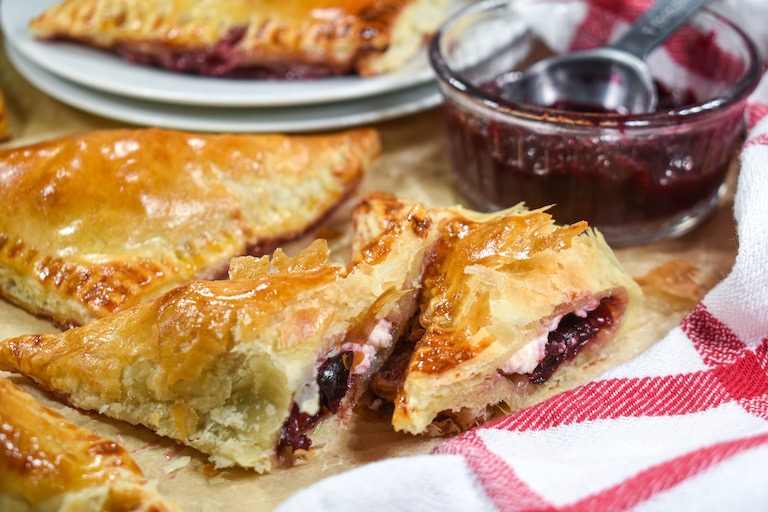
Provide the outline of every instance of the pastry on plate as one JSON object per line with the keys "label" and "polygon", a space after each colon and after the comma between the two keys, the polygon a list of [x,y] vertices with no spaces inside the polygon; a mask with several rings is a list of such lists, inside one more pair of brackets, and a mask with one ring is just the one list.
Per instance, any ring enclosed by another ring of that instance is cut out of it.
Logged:
{"label": "pastry on plate", "polygon": [[35,314],[47,317],[60,326],[77,326],[136,305],[195,278],[206,279],[225,276],[231,257],[245,254],[263,254],[274,249],[276,244],[299,236],[317,224],[352,191],[381,147],[375,131],[365,129],[311,136],[255,135],[204,135],[157,129],[95,131],[0,151],[0,295]]}
{"label": "pastry on plate", "polygon": [[237,465],[265,473],[279,463],[288,463],[311,447],[311,430],[322,420],[344,414],[366,387],[369,376],[379,368],[417,308],[417,297],[431,244],[420,220],[414,216],[389,225],[364,245],[347,266],[329,263],[327,245],[319,240],[291,259],[279,250],[270,258],[240,257],[233,262],[230,280],[196,281],[172,290],[155,300],[62,333],[24,336],[0,342],[0,369],[23,374],[75,406],[148,427],[210,455],[217,468]]}
{"label": "pastry on plate", "polygon": [[[611,358],[622,350],[622,336],[632,325],[631,319],[639,303],[641,289],[623,270],[601,235],[582,222],[559,227],[545,210],[529,211],[521,206],[488,215],[459,208],[429,210],[429,217],[441,234],[433,262],[426,268],[419,321],[408,339],[399,343],[391,359],[371,380],[374,391],[394,403],[393,425],[397,430],[413,433],[443,434],[462,430],[488,419],[495,405],[506,411],[519,410],[589,379],[593,371],[616,363]],[[358,244],[376,233],[379,229],[408,214],[413,205],[390,196],[370,196],[357,216]]]}
{"label": "pastry on plate", "polygon": [[249,76],[263,78],[297,79],[346,74],[373,75],[395,70],[414,57],[424,41],[444,18],[445,0],[298,0],[286,1],[264,0],[66,0],[50,7],[30,22],[30,31],[39,39],[75,41],[117,53],[136,63],[157,65],[174,71],[216,76]]}
{"label": "pastry on plate", "polygon": [[134,511],[139,512],[174,512],[179,509],[153,490],[128,452],[118,444],[79,427],[56,412],[41,405],[34,398],[11,383],[8,379],[0,377],[0,441],[3,448],[0,452],[0,510],[7,512],[47,511],[110,512]]}

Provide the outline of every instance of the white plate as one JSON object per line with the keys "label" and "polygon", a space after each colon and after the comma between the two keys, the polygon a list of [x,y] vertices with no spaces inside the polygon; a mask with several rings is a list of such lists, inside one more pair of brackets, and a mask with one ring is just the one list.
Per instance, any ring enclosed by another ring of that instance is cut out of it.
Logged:
{"label": "white plate", "polygon": [[367,124],[417,112],[440,104],[441,96],[435,83],[431,82],[392,93],[352,101],[315,105],[264,109],[260,108],[226,108],[185,106],[150,102],[114,95],[83,87],[46,71],[29,60],[10,45],[6,45],[6,51],[15,68],[30,82],[49,95],[63,102],[88,112],[134,124],[155,126],[185,130],[220,132],[301,132],[341,128]]}
{"label": "white plate", "polygon": [[133,64],[113,54],[71,43],[38,41],[32,38],[28,29],[28,22],[58,0],[1,0],[0,5],[0,20],[6,40],[30,60],[47,71],[82,85],[114,94],[150,101],[202,106],[258,106],[265,107],[314,104],[325,102],[342,101],[392,92],[432,81],[434,76],[423,49],[414,60],[396,72],[374,77],[339,77],[300,81],[274,81],[216,78],[179,74],[156,68]]}

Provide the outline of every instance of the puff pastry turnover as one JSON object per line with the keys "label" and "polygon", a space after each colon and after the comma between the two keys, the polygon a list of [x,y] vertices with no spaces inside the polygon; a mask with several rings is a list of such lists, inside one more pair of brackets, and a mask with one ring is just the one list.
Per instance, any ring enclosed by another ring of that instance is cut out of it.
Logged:
{"label": "puff pastry turnover", "polygon": [[[488,419],[493,405],[509,412],[527,407],[565,389],[585,382],[589,366],[610,364],[621,338],[621,330],[628,330],[641,293],[640,288],[622,269],[601,235],[582,222],[558,227],[544,210],[529,211],[520,206],[498,213],[482,214],[459,208],[431,210],[428,216],[441,234],[434,261],[426,270],[418,328],[411,335],[411,340],[400,343],[386,366],[372,380],[373,389],[394,403],[393,425],[398,430],[414,433],[443,434],[462,430]],[[413,205],[387,196],[371,196],[358,213],[358,243],[409,212]]]}
{"label": "puff pastry turnover", "polygon": [[262,472],[310,447],[309,434],[322,418],[348,410],[388,354],[417,308],[417,296],[431,243],[418,214],[389,225],[363,247],[347,267],[329,263],[327,246],[320,240],[291,259],[278,250],[272,258],[241,257],[233,262],[230,281],[197,281],[178,288],[153,301],[59,334],[25,336],[0,342],[0,368],[29,376],[44,388],[66,398],[73,405],[146,426],[207,453],[219,468],[237,464]]}
{"label": "puff pastry turnover", "polygon": [[444,17],[444,0],[158,0],[67,0],[48,9],[29,24],[32,32],[37,38],[71,40],[116,52],[135,62],[154,64],[175,71],[197,73],[214,76],[250,76],[270,78],[311,78],[320,76],[349,74],[372,75],[396,69],[413,57],[422,44],[424,38],[433,31]]}
{"label": "puff pastry turnover", "polygon": [[351,192],[380,148],[378,135],[369,129],[313,136],[249,135],[199,135],[159,129],[95,131],[0,152],[0,294],[31,312],[48,317],[61,326],[79,325],[114,312],[121,311],[195,278],[222,278],[232,257],[245,254],[262,254],[310,229]]}
{"label": "puff pastry turnover", "polygon": [[91,512],[169,512],[179,510],[176,506],[162,498],[149,486],[141,471],[126,450],[116,443],[80,428],[57,413],[39,404],[28,394],[15,386],[7,379],[0,377],[0,493],[0,510],[7,512],[56,511]]}

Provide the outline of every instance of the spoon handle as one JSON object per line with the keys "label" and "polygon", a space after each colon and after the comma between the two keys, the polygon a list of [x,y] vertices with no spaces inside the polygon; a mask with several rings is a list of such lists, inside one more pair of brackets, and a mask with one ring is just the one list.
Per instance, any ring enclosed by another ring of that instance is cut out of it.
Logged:
{"label": "spoon handle", "polygon": [[641,59],[645,58],[653,49],[670,35],[698,9],[711,0],[657,0],[653,6],[616,42],[609,46],[631,53]]}

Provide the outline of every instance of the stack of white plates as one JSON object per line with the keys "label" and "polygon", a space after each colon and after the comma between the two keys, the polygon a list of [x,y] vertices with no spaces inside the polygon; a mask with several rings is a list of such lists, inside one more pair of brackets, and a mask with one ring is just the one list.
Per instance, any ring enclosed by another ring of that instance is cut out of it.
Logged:
{"label": "stack of white plates", "polygon": [[71,43],[38,41],[30,37],[28,22],[58,0],[1,0],[0,15],[7,53],[14,66],[29,82],[56,99],[88,112],[130,123],[188,130],[243,132],[297,132],[339,128],[366,124],[409,114],[438,105],[442,101],[424,50],[413,61],[397,72],[375,77],[343,77],[301,81],[275,81],[215,78],[178,74],[160,69],[132,64],[115,55]]}

